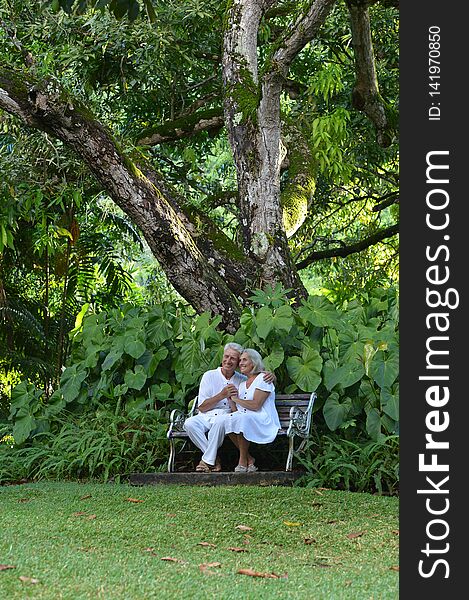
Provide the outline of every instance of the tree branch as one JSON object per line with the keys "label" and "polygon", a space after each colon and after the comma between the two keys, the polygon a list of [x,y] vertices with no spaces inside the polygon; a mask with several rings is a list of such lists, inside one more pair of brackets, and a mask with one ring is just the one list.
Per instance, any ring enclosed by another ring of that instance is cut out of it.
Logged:
{"label": "tree branch", "polygon": [[[158,174],[142,161],[137,164],[121,153],[109,131],[91,117],[89,112],[71,99],[64,99],[64,91],[30,80],[26,75],[12,74],[11,69],[0,68],[0,108],[16,116],[26,125],[46,132],[63,142],[77,153],[88,166],[108,194],[141,230],[151,249],[177,291],[200,312],[205,310],[221,315],[225,327],[232,331],[236,329],[240,312],[239,303],[227,284],[227,268],[224,263],[218,264],[214,258],[206,258],[195,241],[196,225],[191,225],[193,236],[189,227],[189,218],[184,216],[169,188]],[[205,228],[200,227],[200,244],[209,245],[203,235]],[[239,268],[245,267],[244,261],[240,261]]]}
{"label": "tree branch", "polygon": [[338,248],[324,250],[311,253],[307,258],[296,264],[296,268],[300,270],[305,268],[314,262],[325,259],[335,257],[345,257],[351,254],[363,251],[365,249],[385,239],[396,235],[399,231],[399,224],[397,224],[380,231],[352,245]]}
{"label": "tree branch", "polygon": [[385,148],[391,144],[395,135],[394,129],[390,124],[384,101],[379,91],[375,62],[368,8],[369,0],[346,0],[350,16],[352,36],[352,45],[354,50],[355,60],[356,83],[352,93],[352,105],[358,110],[366,114],[376,128],[378,143]]}
{"label": "tree branch", "polygon": [[215,132],[220,130],[224,123],[222,108],[215,108],[196,112],[180,117],[172,121],[168,121],[158,126],[147,129],[140,133],[137,143],[142,146],[153,146],[165,142],[170,142],[189,137],[203,131]]}
{"label": "tree branch", "polygon": [[285,77],[292,62],[297,55],[304,47],[309,42],[314,38],[334,4],[337,0],[315,0],[311,5],[306,14],[299,17],[291,29],[293,33],[282,41],[280,46],[274,54],[272,62],[273,68],[277,70]]}

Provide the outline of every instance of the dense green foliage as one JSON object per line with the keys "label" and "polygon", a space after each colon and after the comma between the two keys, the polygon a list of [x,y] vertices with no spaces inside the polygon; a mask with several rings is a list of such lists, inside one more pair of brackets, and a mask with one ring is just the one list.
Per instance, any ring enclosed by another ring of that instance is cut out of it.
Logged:
{"label": "dense green foliage", "polygon": [[[282,287],[250,291],[259,286],[246,278],[246,289],[235,291],[244,305],[239,330],[232,336],[219,329],[220,318],[206,313],[196,316],[170,285],[129,217],[120,211],[80,159],[60,141],[20,125],[16,117],[0,111],[0,424],[10,419],[3,433],[13,433],[16,445],[0,444],[3,478],[64,476],[109,478],[132,469],[161,468],[166,457],[164,427],[171,407],[183,407],[195,395],[202,372],[219,364],[223,344],[232,339],[260,350],[278,379],[278,389],[285,391],[318,391],[314,424],[324,439],[305,462],[313,484],[393,491],[397,477],[395,441],[399,431],[397,260],[398,186],[398,17],[395,9],[375,2],[369,9],[380,92],[394,136],[386,147],[378,145],[374,125],[352,102],[356,76],[349,14],[344,3],[336,4],[318,35],[293,61],[280,100],[282,144],[287,156],[281,166],[281,201],[289,251],[310,297],[299,305],[290,304]],[[222,49],[228,2],[190,0],[162,3],[149,0],[62,0],[26,2],[0,0],[0,68],[40,83],[48,91],[70,101],[106,127],[128,165],[143,159],[162,177],[191,223],[197,244],[207,234],[199,249],[216,241],[240,264],[244,259],[236,171],[226,129],[222,124],[189,135],[190,128],[201,119],[223,114]],[[267,72],[276,47],[308,5],[281,0],[262,19],[258,37],[259,75]],[[237,92],[243,119],[254,119],[260,90],[252,81]],[[369,465],[382,450],[384,460],[369,473]],[[349,454],[354,457],[353,468],[340,463]],[[156,133],[167,138],[159,142],[144,141]]]}
{"label": "dense green foliage", "polygon": [[[113,476],[128,472],[130,464],[144,470],[156,468],[166,461],[165,425],[171,408],[184,408],[196,393],[202,372],[219,365],[224,344],[234,339],[245,346],[257,348],[265,358],[265,366],[277,374],[277,389],[286,392],[318,392],[314,416],[314,429],[322,434],[333,431],[349,440],[340,452],[352,456],[354,451],[363,465],[350,468],[357,473],[353,480],[343,472],[341,464],[334,468],[340,475],[319,475],[322,484],[334,482],[338,476],[345,488],[394,490],[398,476],[397,470],[378,473],[382,466],[373,468],[361,454],[359,445],[373,440],[374,445],[364,450],[370,455],[382,446],[385,451],[390,436],[398,434],[398,364],[397,299],[393,291],[380,291],[364,305],[353,300],[341,311],[324,297],[312,296],[297,309],[283,302],[284,291],[278,288],[268,293],[257,291],[252,300],[259,308],[244,311],[240,330],[232,337],[217,329],[219,318],[212,319],[207,313],[197,316],[171,303],[147,309],[126,305],[106,312],[84,314],[89,307],[85,306],[74,330],[71,358],[61,377],[59,386],[49,398],[32,383],[24,381],[14,387],[11,402],[11,430],[24,464],[35,476]],[[326,457],[331,447],[322,443],[322,436],[317,444]],[[4,464],[4,475],[15,472]],[[393,455],[396,449],[394,444],[386,454]],[[310,463],[309,470],[322,470]]]}

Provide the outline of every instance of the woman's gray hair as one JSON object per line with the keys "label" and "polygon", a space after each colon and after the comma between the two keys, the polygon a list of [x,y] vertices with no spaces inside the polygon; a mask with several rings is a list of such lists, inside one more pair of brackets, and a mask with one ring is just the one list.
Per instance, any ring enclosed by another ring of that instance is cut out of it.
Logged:
{"label": "woman's gray hair", "polygon": [[263,363],[263,360],[259,352],[253,349],[248,349],[243,350],[242,354],[247,354],[252,362],[253,364],[253,368],[249,374],[251,375],[260,373],[266,369]]}
{"label": "woman's gray hair", "polygon": [[224,347],[224,352],[225,352],[229,349],[235,350],[236,351],[240,354],[243,352],[244,348],[240,344],[232,342],[228,342]]}

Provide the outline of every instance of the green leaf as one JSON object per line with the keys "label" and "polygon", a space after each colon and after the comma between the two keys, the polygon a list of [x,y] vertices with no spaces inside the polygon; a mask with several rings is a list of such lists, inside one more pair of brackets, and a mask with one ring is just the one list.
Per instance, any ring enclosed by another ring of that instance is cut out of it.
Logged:
{"label": "green leaf", "polygon": [[352,405],[351,399],[347,397],[342,403],[339,400],[339,395],[334,391],[327,399],[323,407],[323,414],[327,425],[331,431],[335,431],[340,425],[346,421]]}
{"label": "green leaf", "polygon": [[124,384],[120,384],[115,386],[113,391],[114,395],[114,397],[117,397],[122,396],[127,393],[128,389],[128,386]]}
{"label": "green leaf", "polygon": [[15,444],[20,444],[27,440],[31,433],[35,428],[36,422],[32,415],[28,414],[16,420],[13,429],[12,434],[15,440]]}
{"label": "green leaf", "polygon": [[379,411],[375,408],[372,408],[367,412],[366,427],[367,432],[372,439],[376,441],[380,440],[381,434],[381,419]]}
{"label": "green leaf", "polygon": [[150,394],[152,398],[161,402],[165,403],[173,396],[172,387],[167,383],[163,383],[163,384],[151,386],[150,390]]}
{"label": "green leaf", "polygon": [[364,369],[362,363],[356,360],[350,361],[343,365],[332,370],[329,365],[327,371],[325,370],[324,384],[329,391],[330,391],[339,383],[344,389],[358,382],[364,376]]}
{"label": "green leaf", "polygon": [[303,301],[303,306],[298,311],[299,317],[315,326],[322,327],[341,327],[341,316],[333,304],[324,296],[312,296]]}
{"label": "green leaf", "polygon": [[296,356],[288,358],[286,363],[288,372],[291,378],[298,386],[302,390],[306,392],[311,392],[316,390],[321,381],[322,358],[317,350],[305,347],[301,357]]}
{"label": "green leaf", "polygon": [[265,357],[263,361],[266,369],[271,371],[275,371],[284,361],[284,351],[282,347],[279,342],[275,342],[269,355]]}
{"label": "green leaf", "polygon": [[137,339],[130,335],[126,335],[124,339],[124,348],[125,352],[134,358],[137,359],[142,356],[146,348],[145,344],[141,339]]}
{"label": "green leaf", "polygon": [[278,308],[273,310],[266,306],[261,307],[257,312],[255,316],[256,329],[258,336],[262,339],[266,339],[271,331],[290,331],[294,321],[292,314],[292,308],[288,305],[283,305]]}
{"label": "green leaf", "polygon": [[76,399],[80,391],[81,385],[88,373],[87,369],[80,369],[79,365],[75,364],[65,369],[60,380],[60,389],[63,396],[67,403],[71,402]]}
{"label": "green leaf", "polygon": [[124,381],[127,386],[132,389],[141,390],[145,384],[147,379],[147,375],[143,366],[141,365],[137,365],[134,371],[127,370],[124,377]]}
{"label": "green leaf", "polygon": [[11,419],[16,412],[23,408],[29,408],[31,404],[36,404],[38,400],[37,390],[35,385],[24,380],[12,388],[11,394],[10,417]]}
{"label": "green leaf", "polygon": [[105,371],[112,368],[116,363],[118,360],[122,358],[123,352],[116,349],[111,348],[110,352],[107,355],[102,365],[102,370]]}
{"label": "green leaf", "polygon": [[395,385],[393,389],[385,387],[386,388],[381,389],[380,399],[383,412],[395,421],[399,421],[399,385]]}
{"label": "green leaf", "polygon": [[393,352],[378,351],[373,358],[369,370],[371,378],[377,383],[380,388],[390,387],[393,384],[397,377],[399,372],[399,359],[397,354]]}

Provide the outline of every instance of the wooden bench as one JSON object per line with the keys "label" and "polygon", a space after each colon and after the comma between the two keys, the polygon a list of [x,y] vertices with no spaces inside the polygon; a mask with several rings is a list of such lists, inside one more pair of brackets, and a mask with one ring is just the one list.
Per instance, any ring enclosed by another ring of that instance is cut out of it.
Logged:
{"label": "wooden bench", "polygon": [[[281,426],[278,432],[278,436],[288,436],[289,443],[285,471],[292,471],[293,456],[303,451],[311,431],[313,405],[317,396],[315,392],[311,393],[287,394],[277,394],[275,402]],[[181,438],[187,440],[189,439],[184,427],[185,420],[197,413],[197,396],[188,414],[175,408],[171,413],[167,436],[170,446],[170,451],[168,463],[168,472],[174,472],[176,453],[176,440]],[[295,437],[302,438],[301,442],[297,448],[294,447]]]}

